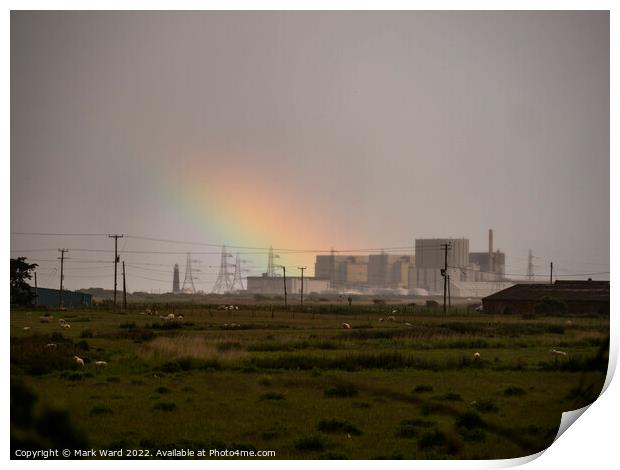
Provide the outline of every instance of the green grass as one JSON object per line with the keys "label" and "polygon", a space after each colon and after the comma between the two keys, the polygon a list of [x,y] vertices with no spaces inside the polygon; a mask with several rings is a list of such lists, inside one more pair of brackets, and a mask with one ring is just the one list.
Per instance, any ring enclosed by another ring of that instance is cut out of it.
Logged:
{"label": "green grass", "polygon": [[[276,458],[338,458],[361,459],[388,458],[506,458],[524,456],[545,448],[553,441],[563,411],[580,408],[595,398],[603,385],[607,357],[598,353],[607,343],[610,322],[603,318],[573,318],[569,328],[562,317],[490,317],[479,314],[445,316],[418,308],[414,313],[399,313],[397,322],[378,322],[390,306],[374,306],[350,310],[322,305],[313,318],[310,313],[271,311],[263,306],[249,306],[233,313],[187,305],[174,311],[186,318],[172,330],[153,317],[135,312],[121,315],[102,310],[70,311],[72,329],[61,329],[57,323],[40,323],[40,312],[15,311],[11,313],[11,384],[20,383],[22,400],[12,402],[12,434],[14,443],[33,435],[62,449],[75,441],[96,448],[248,448],[276,450]],[[51,416],[57,416],[68,437],[51,425]],[[567,357],[551,357],[549,350],[557,347],[568,353]],[[81,369],[72,358],[78,354],[87,364]],[[96,369],[94,362],[107,361],[107,368]],[[353,325],[351,330],[342,331],[343,320]],[[232,329],[223,326],[232,322],[242,326]],[[48,343],[57,343],[55,350],[45,349]],[[478,362],[472,358],[476,350],[482,355]]]}

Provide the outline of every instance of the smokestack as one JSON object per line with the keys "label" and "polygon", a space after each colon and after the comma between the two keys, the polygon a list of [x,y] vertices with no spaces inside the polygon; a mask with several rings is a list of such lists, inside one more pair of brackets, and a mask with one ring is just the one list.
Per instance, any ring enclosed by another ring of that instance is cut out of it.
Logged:
{"label": "smokestack", "polygon": [[493,253],[493,230],[489,228],[489,241],[488,254],[489,270],[490,272],[494,272]]}

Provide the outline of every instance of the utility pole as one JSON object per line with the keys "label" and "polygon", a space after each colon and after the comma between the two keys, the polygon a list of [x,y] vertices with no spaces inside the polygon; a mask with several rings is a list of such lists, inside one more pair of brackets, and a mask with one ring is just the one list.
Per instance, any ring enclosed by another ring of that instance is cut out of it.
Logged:
{"label": "utility pole", "polygon": [[286,312],[288,310],[287,303],[287,295],[286,276],[286,268],[283,264],[282,266],[283,272],[283,278],[284,294],[285,308]]}
{"label": "utility pole", "polygon": [[61,253],[61,259],[60,257],[61,263],[60,283],[59,300],[59,308],[61,309],[63,306],[63,291],[64,269],[64,256],[65,252],[68,252],[68,249],[62,249],[57,250]]}
{"label": "utility pole", "polygon": [[553,284],[553,262],[550,262],[550,284]]}
{"label": "utility pole", "polygon": [[123,284],[123,312],[126,312],[127,306],[126,287],[125,265],[124,259],[122,263]]}
{"label": "utility pole", "polygon": [[304,284],[304,270],[307,269],[305,266],[303,267],[298,267],[299,270],[301,270],[301,309],[303,313],[303,302]]}
{"label": "utility pole", "polygon": [[35,269],[34,274],[35,292],[35,305],[38,305],[38,290],[37,277],[37,273]]}
{"label": "utility pole", "polygon": [[444,251],[444,267],[441,271],[441,273],[444,278],[443,301],[443,312],[446,313],[446,299],[448,284],[448,252],[451,248],[451,243],[447,243],[439,245]]}
{"label": "utility pole", "polygon": [[108,235],[109,238],[114,238],[115,242],[115,248],[114,271],[114,286],[113,303],[114,311],[116,311],[116,306],[117,284],[117,264],[119,260],[119,258],[117,254],[117,246],[118,238],[123,238],[123,235],[120,235],[117,234],[113,235]]}

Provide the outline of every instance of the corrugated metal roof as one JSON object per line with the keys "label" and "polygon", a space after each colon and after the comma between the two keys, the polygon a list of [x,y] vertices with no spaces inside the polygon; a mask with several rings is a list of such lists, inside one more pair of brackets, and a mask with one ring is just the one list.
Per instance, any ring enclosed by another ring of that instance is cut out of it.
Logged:
{"label": "corrugated metal roof", "polygon": [[557,281],[553,285],[549,284],[518,284],[503,290],[482,299],[484,300],[537,301],[546,296],[553,297],[560,300],[569,301],[605,301],[609,302],[610,294],[610,285],[609,281]]}

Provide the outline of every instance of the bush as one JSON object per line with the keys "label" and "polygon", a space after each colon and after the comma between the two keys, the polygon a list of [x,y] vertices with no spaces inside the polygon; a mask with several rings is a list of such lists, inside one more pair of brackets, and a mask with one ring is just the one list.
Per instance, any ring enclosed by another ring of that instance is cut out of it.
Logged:
{"label": "bush", "polygon": [[297,440],[294,445],[296,450],[303,451],[323,451],[325,447],[325,441],[321,436],[317,435],[308,435],[310,436],[303,437]]}
{"label": "bush", "polygon": [[340,397],[345,398],[354,397],[358,395],[358,390],[356,386],[352,384],[342,384],[326,389],[324,393],[326,397]]}
{"label": "bush", "polygon": [[449,392],[445,394],[437,398],[444,400],[453,401],[462,401],[462,396],[458,393],[453,392]]}
{"label": "bush", "polygon": [[433,390],[433,386],[428,384],[419,384],[414,388],[413,392],[416,393],[432,392]]}
{"label": "bush", "polygon": [[172,402],[157,402],[153,407],[153,409],[158,410],[170,412],[170,411],[174,411],[177,407],[176,403]]}
{"label": "bush", "polygon": [[104,405],[96,405],[94,406],[93,406],[90,412],[90,415],[96,415],[113,414],[113,411],[109,408]]}
{"label": "bush", "polygon": [[482,400],[478,400],[476,407],[479,411],[483,413],[496,412],[498,411],[498,408],[494,401],[490,399],[480,399]]}
{"label": "bush", "polygon": [[164,386],[157,387],[155,391],[160,394],[166,394],[170,393],[170,389]]}
{"label": "bush", "polygon": [[442,446],[446,445],[447,441],[446,434],[436,428],[434,431],[424,433],[419,439],[418,444],[419,449],[429,449],[435,447]]}
{"label": "bush", "polygon": [[330,419],[328,420],[321,420],[318,425],[318,430],[322,432],[329,433],[347,433],[353,435],[360,435],[363,433],[356,426],[346,420]]}
{"label": "bush", "polygon": [[504,391],[504,395],[507,396],[521,396],[525,394],[526,392],[522,388],[514,386],[508,386]]}
{"label": "bush", "polygon": [[264,394],[258,399],[263,400],[273,400],[277,401],[281,400],[285,400],[285,396],[283,394],[274,392],[269,392]]}

